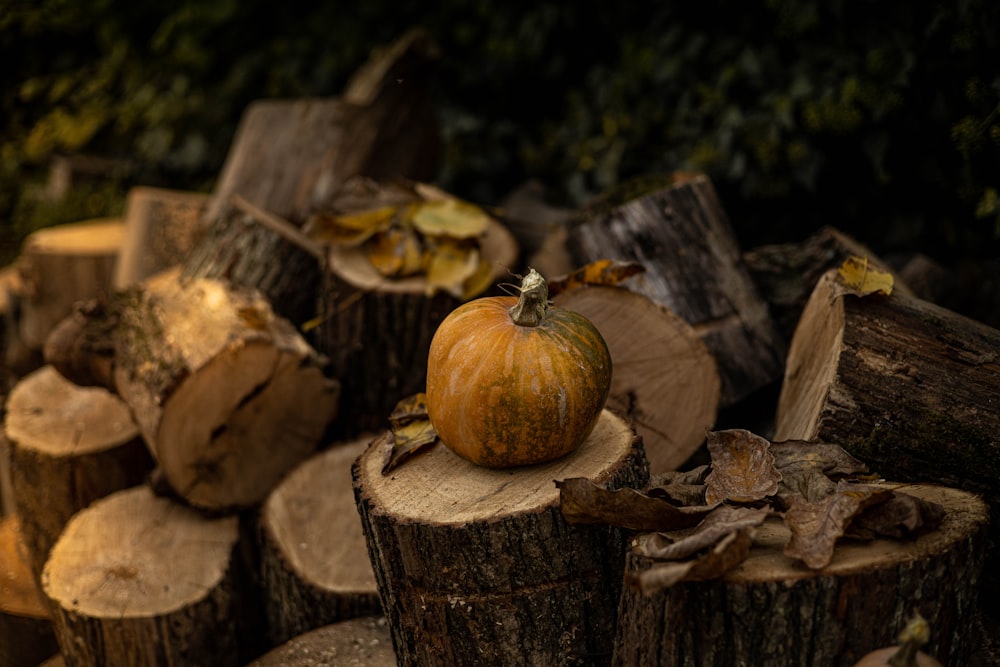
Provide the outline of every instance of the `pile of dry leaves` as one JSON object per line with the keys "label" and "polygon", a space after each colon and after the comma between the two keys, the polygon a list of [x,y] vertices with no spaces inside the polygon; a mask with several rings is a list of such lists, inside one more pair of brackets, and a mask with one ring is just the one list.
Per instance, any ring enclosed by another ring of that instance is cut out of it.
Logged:
{"label": "pile of dry leaves", "polygon": [[707,444],[712,463],[684,472],[671,472],[654,479],[646,491],[631,489],[608,490],[583,477],[558,481],[562,514],[570,523],[611,525],[642,532],[633,539],[633,552],[656,561],[652,567],[633,576],[629,582],[649,594],[683,581],[698,581],[718,578],[745,560],[750,552],[755,531],[769,516],[779,516],[792,534],[783,552],[814,570],[823,568],[831,561],[837,541],[843,538],[870,540],[876,537],[909,538],[938,528],[945,512],[942,507],[881,483],[877,485],[865,466],[835,444],[800,441],[772,442],[748,431],[736,429],[708,433]]}

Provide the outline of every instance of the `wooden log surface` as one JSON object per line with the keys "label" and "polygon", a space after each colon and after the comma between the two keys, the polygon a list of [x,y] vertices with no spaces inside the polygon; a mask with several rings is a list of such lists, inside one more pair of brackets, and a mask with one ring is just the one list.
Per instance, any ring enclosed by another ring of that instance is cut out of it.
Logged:
{"label": "wooden log surface", "polygon": [[49,610],[37,587],[37,581],[26,559],[18,518],[14,514],[0,519],[0,665],[7,667],[34,667],[58,650]]}
{"label": "wooden log surface", "polygon": [[45,228],[35,231],[26,238],[16,265],[21,275],[24,296],[19,320],[20,340],[30,348],[41,349],[51,331],[70,313],[76,301],[93,298],[112,291],[115,266],[123,238],[124,223],[120,218],[101,218]]}
{"label": "wooden log surface", "polygon": [[717,360],[722,386],[721,407],[728,407],[767,385],[780,382],[786,346],[743,262],[732,227],[708,177],[697,175],[605,211],[600,210],[569,226],[565,244],[576,267],[601,259],[612,259],[642,263],[647,270],[627,281],[630,287],[672,310],[695,328]]}
{"label": "wooden log surface", "polygon": [[608,346],[614,368],[607,406],[630,420],[642,438],[651,474],[677,469],[699,448],[716,419],[720,398],[720,381],[714,357],[692,327],[672,312],[641,294],[624,287],[600,286],[586,286],[557,294],[553,300],[555,305],[575,311],[585,316],[597,327]]}
{"label": "wooden log surface", "polygon": [[378,592],[353,494],[351,468],[354,461],[369,445],[370,436],[348,442],[338,442],[299,465],[268,496],[261,509],[260,526],[261,579],[267,611],[269,639],[272,644],[281,644],[308,631],[352,618],[380,614]]}
{"label": "wooden log surface", "polygon": [[102,388],[78,386],[68,381],[51,366],[45,366],[25,377],[16,385],[7,402],[4,427],[10,450],[12,495],[16,512],[19,516],[28,562],[37,578],[40,574],[46,559],[67,521],[77,512],[99,498],[142,482],[153,468],[153,461],[126,404],[118,397]]}
{"label": "wooden log surface", "polygon": [[[940,504],[947,510],[941,528],[913,539],[839,543],[829,566],[813,572],[782,553],[790,534],[780,518],[772,516],[758,531],[748,559],[719,579],[702,582],[685,582],[648,596],[628,586],[623,594],[614,657],[614,665],[673,665],[679,667],[728,667],[739,664],[768,665],[772,667],[851,667],[868,651],[894,644],[903,624],[917,611],[929,621],[932,639],[926,650],[947,665],[967,665],[974,638],[972,629],[988,521],[988,506],[972,493],[940,486],[905,485],[903,492]],[[627,569],[634,573],[651,566],[648,560],[629,553]]]}
{"label": "wooden log surface", "polygon": [[233,555],[239,540],[238,517],[208,518],[170,499],[155,496],[147,486],[136,486],[99,500],[73,517],[54,548],[42,574],[43,591],[53,609],[56,634],[66,664],[75,666],[146,665],[240,665],[239,642],[240,624],[248,611],[238,606],[239,572]]}
{"label": "wooden log surface", "polygon": [[197,507],[222,511],[257,505],[288,470],[314,452],[337,411],[338,383],[323,376],[320,358],[288,320],[275,316],[268,302],[255,290],[239,289],[216,280],[180,280],[176,269],[156,275],[135,288],[121,292],[104,311],[68,320],[51,336],[46,349],[48,360],[69,379],[101,382],[115,390],[129,406],[166,482],[178,494]]}
{"label": "wooden log surface", "polygon": [[395,667],[397,663],[392,648],[391,637],[386,619],[380,616],[371,616],[342,621],[318,628],[302,634],[275,648],[251,662],[247,667],[325,667],[335,665],[355,665],[359,667]]}
{"label": "wooden log surface", "polygon": [[382,475],[382,451],[373,445],[360,456],[353,468],[355,494],[382,602],[391,630],[396,655],[400,665],[537,664],[606,664],[610,658],[626,538],[622,531],[604,526],[569,526],[559,510],[559,492],[553,480],[584,476],[611,488],[644,486],[649,476],[639,439],[625,421],[605,410],[587,441],[573,453],[549,464],[504,470],[478,467],[439,445]]}
{"label": "wooden log surface", "polygon": [[120,254],[116,264],[113,284],[116,289],[124,289],[157,273],[183,263],[205,233],[205,223],[201,220],[208,198],[208,194],[145,186],[135,186],[128,191],[123,218],[124,228]]}

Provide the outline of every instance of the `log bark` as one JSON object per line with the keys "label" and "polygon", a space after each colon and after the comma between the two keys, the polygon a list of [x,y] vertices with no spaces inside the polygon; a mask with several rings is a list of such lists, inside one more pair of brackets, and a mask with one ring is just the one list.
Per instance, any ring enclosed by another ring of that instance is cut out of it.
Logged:
{"label": "log bark", "polygon": [[583,220],[569,226],[566,244],[575,267],[600,259],[613,259],[643,263],[647,271],[629,280],[630,287],[672,310],[695,328],[717,360],[722,383],[722,407],[729,407],[762,387],[780,381],[785,351],[784,343],[742,260],[738,244],[727,216],[707,176],[696,176],[604,211],[585,214]]}
{"label": "log bark", "polygon": [[75,302],[109,293],[113,287],[114,269],[123,238],[123,221],[118,218],[103,218],[41,229],[28,236],[23,245],[20,258],[16,264],[21,275],[24,296],[19,321],[21,341],[30,348],[40,350],[52,330],[71,313]]}
{"label": "log bark", "polygon": [[[629,586],[622,595],[614,665],[674,665],[678,667],[728,667],[741,664],[768,665],[772,667],[851,667],[868,651],[894,644],[903,624],[917,611],[928,620],[932,632],[926,651],[948,665],[967,665],[972,643],[972,625],[988,520],[988,507],[975,495],[948,487],[908,485],[904,492],[941,504],[947,512],[940,528],[910,541],[880,539],[870,542],[841,542],[829,566],[814,572],[782,554],[790,534],[780,519],[772,516],[759,530],[747,561],[720,579],[702,582],[686,582],[647,596]],[[636,572],[649,566],[649,561],[629,552],[626,571]]]}
{"label": "log bark", "polygon": [[621,530],[604,526],[569,526],[559,511],[559,494],[553,480],[584,476],[611,488],[644,486],[649,477],[639,438],[625,422],[606,410],[588,440],[575,452],[550,464],[503,471],[475,466],[439,445],[382,476],[382,448],[370,447],[353,465],[355,494],[383,606],[390,626],[399,665],[540,664],[608,664],[621,583],[625,536]]}
{"label": "log bark", "polygon": [[839,444],[886,477],[903,481],[924,481],[973,490],[998,499],[995,471],[1000,462],[1000,414],[995,405],[1000,391],[1000,331],[921,300],[894,292],[890,297],[838,295],[834,271],[820,279],[804,311],[790,348],[788,364],[777,411],[775,439],[816,439]]}
{"label": "log bark", "polygon": [[144,186],[137,186],[129,190],[125,205],[123,238],[120,255],[115,268],[114,285],[116,289],[125,289],[159,272],[183,263],[206,231],[202,217],[208,198],[208,194]]}
{"label": "log bark", "polygon": [[66,663],[73,666],[138,665],[239,665],[239,622],[244,611],[239,608],[239,574],[233,563],[240,534],[237,516],[210,519],[170,499],[154,496],[147,486],[138,486],[101,499],[73,517],[53,549],[42,575],[43,591],[54,611],[56,635]]}
{"label": "log bark", "polygon": [[52,625],[52,619],[36,584],[36,580],[25,558],[19,522],[17,516],[8,516],[0,521],[0,665],[7,667],[34,667],[57,651],[58,647]]}
{"label": "log bark", "polygon": [[281,644],[311,630],[352,618],[380,614],[378,590],[366,549],[364,536],[354,501],[351,472],[353,462],[369,444],[370,437],[335,445],[301,464],[270,493],[261,510],[261,578],[267,606],[269,637],[272,645]]}
{"label": "log bark", "polygon": [[222,512],[257,505],[288,470],[313,453],[337,411],[338,384],[323,375],[320,358],[288,321],[274,315],[267,301],[256,291],[239,289],[215,280],[184,281],[173,271],[159,274],[137,288],[119,293],[103,313],[68,321],[50,339],[47,351],[49,361],[72,381],[93,380],[113,388],[129,406],[166,482],[176,493],[195,506]]}
{"label": "log bark", "polygon": [[[873,268],[886,272],[894,273],[887,263],[857,240],[831,227],[825,227],[800,243],[777,244],[758,247],[745,252],[742,257],[760,293],[769,305],[773,317],[785,340],[790,341],[809,296],[823,274],[838,267],[851,256],[867,258]],[[896,291],[907,294],[912,293],[897,273],[894,277]]]}
{"label": "log bark", "polygon": [[582,314],[596,326],[607,343],[613,363],[613,376],[607,407],[630,420],[643,442],[651,473],[659,473],[677,469],[700,447],[716,419],[720,398],[720,381],[714,357],[691,326],[672,312],[639,293],[623,287],[601,286],[586,286],[559,293],[553,300],[556,305]]}
{"label": "log bark", "polygon": [[204,214],[208,222],[222,215],[234,193],[267,211],[301,226],[310,212],[322,207],[348,178],[360,175],[381,179],[405,177],[421,180],[430,179],[436,170],[439,138],[436,115],[428,88],[437,56],[436,46],[422,32],[411,32],[386,49],[374,51],[370,60],[359,70],[340,99],[259,100],[250,105],[242,117],[232,145]]}
{"label": "log bark", "polygon": [[363,665],[367,667],[395,667],[397,663],[392,647],[388,626],[384,617],[362,617],[327,625],[305,633],[292,639],[253,661],[246,667],[325,667],[331,665]]}
{"label": "log bark", "polygon": [[141,483],[155,465],[125,402],[102,388],[84,388],[71,383],[48,365],[21,379],[8,398],[4,427],[10,445],[11,479],[16,511],[20,518],[27,559],[35,576],[39,576],[49,553],[66,523],[75,513],[99,498]]}
{"label": "log bark", "polygon": [[[331,246],[321,301],[321,321],[315,335],[316,349],[330,359],[330,374],[342,383],[341,404],[335,432],[344,439],[385,428],[388,415],[401,399],[425,390],[427,357],[431,340],[440,323],[462,300],[443,291],[429,293],[426,277],[421,275],[395,280],[383,278],[359,248]],[[479,240],[481,257],[492,266],[490,281],[494,283],[507,275],[517,259],[518,247],[512,235],[497,221],[491,220],[484,235]]]}

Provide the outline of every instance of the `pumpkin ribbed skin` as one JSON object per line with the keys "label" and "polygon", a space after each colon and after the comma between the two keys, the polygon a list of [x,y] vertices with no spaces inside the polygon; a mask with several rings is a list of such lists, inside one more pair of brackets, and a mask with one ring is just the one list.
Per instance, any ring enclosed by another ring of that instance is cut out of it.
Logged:
{"label": "pumpkin ribbed skin", "polygon": [[554,460],[574,450],[589,436],[606,402],[611,380],[612,364],[606,343],[592,323],[579,313],[555,307],[547,308],[536,326],[516,325],[509,310],[519,301],[513,297],[486,297],[463,304],[446,317],[436,332],[429,351],[426,393],[429,418],[442,442],[458,455],[480,465],[497,468],[534,464]]}

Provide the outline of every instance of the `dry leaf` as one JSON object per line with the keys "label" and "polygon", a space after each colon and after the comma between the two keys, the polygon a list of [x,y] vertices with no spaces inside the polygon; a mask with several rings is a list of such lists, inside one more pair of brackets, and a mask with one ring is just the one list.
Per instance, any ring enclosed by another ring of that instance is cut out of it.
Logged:
{"label": "dry leaf", "polygon": [[738,502],[753,502],[775,494],[778,490],[781,476],[774,466],[774,457],[770,450],[769,441],[748,431],[740,429],[708,432],[707,445],[711,460],[711,472],[706,479],[706,503],[710,505],[727,500]]}
{"label": "dry leaf", "polygon": [[651,497],[664,498],[678,506],[696,506],[705,505],[705,479],[710,470],[709,465],[702,465],[687,471],[668,471],[654,476],[650,481],[648,492]]}
{"label": "dry leaf", "polygon": [[366,250],[369,260],[382,276],[393,278],[401,278],[416,274],[423,269],[423,249],[419,238],[412,229],[404,228],[390,228],[374,236],[366,246]]}
{"label": "dry leaf", "polygon": [[575,524],[605,524],[638,531],[663,531],[676,530],[693,526],[700,522],[711,508],[705,507],[678,508],[665,500],[654,498],[634,489],[628,488],[608,490],[585,478],[569,478],[555,483],[560,491],[560,504],[562,513],[567,522]]}
{"label": "dry leaf", "polygon": [[478,248],[462,244],[450,239],[441,239],[434,245],[426,275],[428,296],[438,291],[444,291],[460,299],[465,293],[465,283],[476,275],[480,262],[480,254]]}
{"label": "dry leaf", "polygon": [[650,595],[684,581],[706,581],[720,577],[746,560],[751,548],[753,539],[753,529],[742,529],[728,534],[709,551],[690,561],[658,563],[642,572],[626,574],[626,583],[638,589],[645,595]]}
{"label": "dry leaf", "polygon": [[397,214],[397,208],[386,206],[345,215],[317,214],[311,217],[304,228],[305,234],[310,238],[321,243],[327,243],[350,247],[359,246],[377,233],[388,228]]}
{"label": "dry leaf", "polygon": [[856,539],[872,539],[878,537],[889,537],[899,539],[908,539],[938,529],[945,515],[945,510],[941,505],[895,490],[890,498],[885,501],[866,508],[852,520],[846,535]]}
{"label": "dry leaf", "polygon": [[453,239],[470,239],[480,236],[486,231],[490,218],[482,209],[470,203],[452,198],[422,201],[414,207],[409,219],[417,230],[426,236],[446,236]]}
{"label": "dry leaf", "polygon": [[812,502],[803,499],[793,503],[785,513],[784,521],[792,535],[783,552],[788,556],[800,559],[811,569],[820,569],[826,566],[832,558],[837,540],[844,534],[853,518],[866,507],[888,499],[892,493],[890,489],[841,481],[833,493],[821,500]]}
{"label": "dry leaf", "polygon": [[587,285],[610,286],[618,285],[625,280],[646,270],[644,265],[634,262],[606,259],[602,259],[590,263],[564,276],[549,281],[549,295],[553,296],[561,292]]}
{"label": "dry leaf", "polygon": [[671,534],[660,532],[643,533],[635,538],[632,549],[636,554],[658,560],[682,560],[714,545],[727,536],[737,531],[755,528],[763,523],[772,512],[770,508],[756,509],[723,505],[712,509],[697,526],[690,530]]}
{"label": "dry leaf", "polygon": [[868,472],[868,467],[841,447],[831,443],[790,440],[770,443],[770,451],[774,456],[776,469],[783,475],[797,471],[815,470],[834,478],[860,475]]}
{"label": "dry leaf", "polygon": [[850,256],[845,260],[838,270],[836,281],[838,287],[837,296],[846,293],[861,297],[876,293],[882,294],[887,296],[891,294],[893,287],[893,277],[891,273],[883,271],[871,265],[867,257]]}
{"label": "dry leaf", "polygon": [[398,402],[389,418],[390,430],[381,436],[379,446],[383,447],[383,458],[382,475],[386,474],[414,455],[436,444],[438,440],[436,432],[431,423],[427,411],[425,393],[417,393]]}

